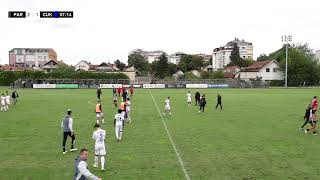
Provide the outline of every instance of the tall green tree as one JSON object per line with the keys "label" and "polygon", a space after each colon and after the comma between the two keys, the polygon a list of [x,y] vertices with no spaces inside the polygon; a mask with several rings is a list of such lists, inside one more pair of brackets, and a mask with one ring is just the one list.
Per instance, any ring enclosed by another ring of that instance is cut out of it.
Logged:
{"label": "tall green tree", "polygon": [[234,43],[233,45],[233,49],[230,56],[230,60],[231,62],[227,65],[230,66],[238,66],[243,67],[241,63],[244,60],[240,57],[239,48],[237,44],[238,43]]}
{"label": "tall green tree", "polygon": [[264,54],[260,54],[260,55],[257,59],[257,61],[261,61],[270,60],[268,55]]}
{"label": "tall green tree", "polygon": [[169,75],[169,66],[167,57],[164,53],[159,57],[159,61],[156,63],[155,69],[155,73],[156,77],[158,77],[162,79]]}
{"label": "tall green tree", "polygon": [[119,70],[123,71],[126,66],[126,65],[119,60],[117,59],[118,60],[114,61],[114,65],[115,64],[118,69],[119,67]]}
{"label": "tall green tree", "polygon": [[141,72],[145,72],[149,71],[149,64],[147,60],[141,55],[137,53],[134,53],[128,56],[128,64],[129,66],[133,66],[138,70]]}
{"label": "tall green tree", "polygon": [[178,64],[178,69],[182,70],[183,72],[187,72],[193,70],[200,70],[204,65],[203,57],[195,55],[194,55],[184,54],[186,55],[182,55],[180,60]]}

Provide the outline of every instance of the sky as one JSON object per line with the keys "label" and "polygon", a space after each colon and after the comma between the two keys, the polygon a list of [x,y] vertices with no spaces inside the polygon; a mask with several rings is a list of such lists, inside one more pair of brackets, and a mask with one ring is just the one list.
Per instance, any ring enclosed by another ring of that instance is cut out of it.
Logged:
{"label": "sky", "polygon": [[[13,48],[23,47],[34,48],[52,48],[58,53],[58,60],[74,65],[81,60],[86,60],[92,63],[111,62],[117,59],[127,63],[128,52],[139,47],[145,50],[162,50],[168,53],[181,52],[192,54],[201,53],[212,54],[213,49],[222,46],[236,37],[253,43],[254,49],[254,59],[263,53],[269,54],[282,46],[281,35],[293,35],[293,43],[308,43],[313,50],[320,50],[320,8],[320,0],[314,0],[230,0],[226,1],[220,0],[0,0],[0,64],[8,64],[8,51]],[[74,19],[41,19],[34,14],[40,11],[74,11]],[[17,11],[19,10],[28,12],[35,16],[25,19],[16,19],[8,18],[8,11]]]}

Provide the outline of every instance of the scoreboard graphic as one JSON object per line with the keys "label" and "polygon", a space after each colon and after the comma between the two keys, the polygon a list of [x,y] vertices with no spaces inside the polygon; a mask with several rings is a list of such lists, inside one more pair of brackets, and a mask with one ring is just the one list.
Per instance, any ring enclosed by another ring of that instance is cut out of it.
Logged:
{"label": "scoreboard graphic", "polygon": [[41,18],[73,18],[74,16],[74,15],[73,11],[44,11],[36,12],[18,11],[9,11],[8,14],[8,18],[36,18],[34,17]]}

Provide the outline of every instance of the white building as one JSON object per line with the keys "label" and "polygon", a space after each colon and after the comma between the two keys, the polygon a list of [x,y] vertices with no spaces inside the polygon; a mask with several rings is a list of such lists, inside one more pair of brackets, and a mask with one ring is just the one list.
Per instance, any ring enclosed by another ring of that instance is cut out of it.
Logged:
{"label": "white building", "polygon": [[177,52],[168,56],[168,63],[178,64],[180,61],[182,55],[185,55],[185,53],[181,52]]}
{"label": "white building", "polygon": [[240,72],[240,78],[243,79],[252,79],[271,80],[283,80],[284,78],[284,73],[279,70],[280,66],[278,62],[274,60],[269,60],[271,61],[259,61],[249,66]]}
{"label": "white building", "polygon": [[84,71],[88,71],[90,67],[90,63],[89,63],[86,61],[83,60],[81,61],[75,65],[75,71],[81,70]]}
{"label": "white building", "polygon": [[57,54],[53,49],[49,48],[15,48],[9,51],[9,63],[11,66],[18,67],[30,67],[39,68],[51,60],[57,61]]}
{"label": "white building", "polygon": [[150,63],[152,63],[154,61],[159,60],[160,56],[164,53],[167,57],[167,55],[164,51],[160,50],[150,51],[145,51],[141,49],[136,49],[132,51],[128,54],[130,55],[136,53],[141,55]]}
{"label": "white building", "polygon": [[252,59],[253,57],[253,46],[251,42],[247,42],[243,40],[238,40],[240,39],[235,38],[235,40],[229,42],[224,46],[217,48],[216,47],[213,51],[212,58],[212,64],[214,69],[221,69],[228,65],[230,63],[230,59],[231,53],[235,43],[239,48],[239,54],[241,58],[246,59]]}

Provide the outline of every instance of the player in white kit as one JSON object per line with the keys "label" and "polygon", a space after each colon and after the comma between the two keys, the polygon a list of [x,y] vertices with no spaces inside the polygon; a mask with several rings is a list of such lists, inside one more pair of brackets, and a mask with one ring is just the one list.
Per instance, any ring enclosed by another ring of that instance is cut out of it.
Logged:
{"label": "player in white kit", "polygon": [[188,91],[187,96],[187,101],[188,107],[191,107],[191,103],[192,99],[191,97],[191,93],[192,92]]}
{"label": "player in white kit", "polygon": [[5,103],[6,105],[6,109],[9,110],[9,107],[11,103],[10,102],[10,96],[7,90],[6,92],[5,99],[6,99]]}
{"label": "player in white kit", "polygon": [[100,157],[101,163],[101,170],[104,171],[105,169],[105,157],[106,153],[105,142],[106,134],[105,130],[101,129],[99,124],[95,124],[95,126],[94,126],[96,130],[93,132],[93,136],[92,137],[94,141],[95,139],[95,152],[94,167],[98,168],[99,161],[99,157]]}
{"label": "player in white kit", "polygon": [[166,113],[170,113],[168,114],[171,115],[170,99],[170,97],[167,97],[166,101],[165,99],[165,109],[163,113],[164,116]]}
{"label": "player in white kit", "polygon": [[129,122],[130,124],[132,120],[131,121],[130,113],[131,107],[130,109],[131,105],[130,98],[127,98],[126,100],[126,104],[125,108],[126,106],[126,111],[127,119]]}
{"label": "player in white kit", "polygon": [[5,103],[6,99],[6,98],[4,94],[2,94],[0,98],[2,99],[0,99],[1,101],[1,111],[7,111],[6,106],[6,101]]}
{"label": "player in white kit", "polygon": [[124,115],[122,114],[122,110],[120,109],[118,109],[118,114],[115,115],[114,124],[115,128],[115,132],[118,143],[121,140],[123,127],[124,127]]}

